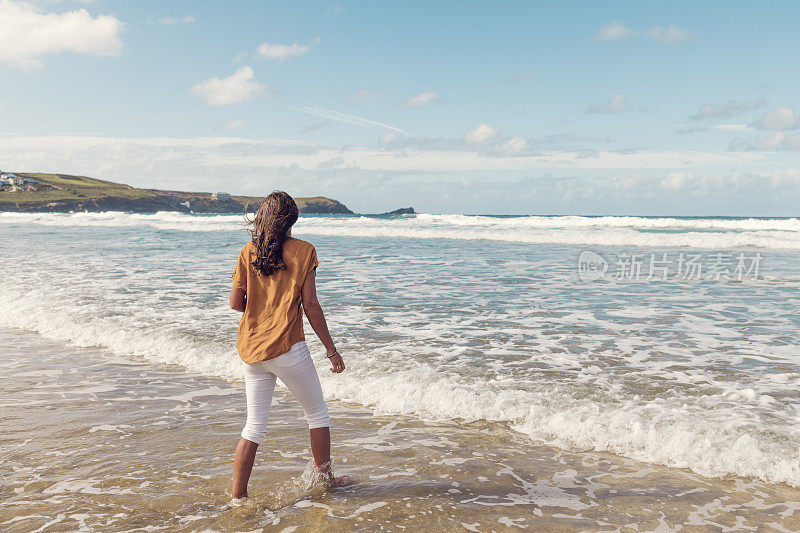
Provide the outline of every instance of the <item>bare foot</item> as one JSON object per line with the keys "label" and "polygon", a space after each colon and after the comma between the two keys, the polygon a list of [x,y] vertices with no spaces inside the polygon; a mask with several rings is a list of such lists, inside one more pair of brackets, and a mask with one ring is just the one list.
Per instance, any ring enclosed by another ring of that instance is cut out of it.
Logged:
{"label": "bare foot", "polygon": [[318,480],[322,482],[327,488],[333,488],[345,486],[350,483],[351,479],[349,476],[345,476],[335,477],[333,473],[331,462],[328,462],[319,466],[315,466],[316,475]]}
{"label": "bare foot", "polygon": [[232,498],[229,504],[232,507],[239,507],[245,504],[248,500],[249,499],[247,495],[245,495],[239,498]]}
{"label": "bare foot", "polygon": [[352,481],[350,477],[346,475],[338,477],[333,477],[328,485],[329,488],[333,488],[342,487],[349,485]]}

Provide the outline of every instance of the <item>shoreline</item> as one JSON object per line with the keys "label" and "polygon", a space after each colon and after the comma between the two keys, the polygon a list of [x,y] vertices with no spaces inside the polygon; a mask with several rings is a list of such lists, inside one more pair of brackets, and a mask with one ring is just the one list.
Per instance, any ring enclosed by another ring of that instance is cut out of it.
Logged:
{"label": "shoreline", "polygon": [[526,526],[541,530],[571,531],[619,527],[627,531],[683,526],[800,528],[800,491],[783,484],[773,485],[737,477],[707,479],[689,471],[647,464],[604,453],[570,452],[535,443],[501,424],[482,422],[467,424],[425,422],[406,416],[378,416],[356,405],[330,400],[336,469],[355,478],[354,485],[328,493],[305,489],[298,481],[309,456],[306,428],[299,409],[284,388],[277,392],[266,441],[261,446],[251,484],[251,500],[241,508],[227,506],[231,455],[245,418],[243,384],[185,372],[180,367],[121,357],[96,349],[70,347],[29,331],[0,329],[2,397],[4,427],[12,428],[0,440],[4,455],[0,525],[12,531],[79,527],[116,530],[162,523],[165,528],[282,530],[286,526],[404,529],[442,527],[475,531],[508,530]]}

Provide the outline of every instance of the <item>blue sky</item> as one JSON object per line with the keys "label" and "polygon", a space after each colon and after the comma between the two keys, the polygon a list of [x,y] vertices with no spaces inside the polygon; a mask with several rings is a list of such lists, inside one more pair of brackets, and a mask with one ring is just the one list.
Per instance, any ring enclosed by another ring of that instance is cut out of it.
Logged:
{"label": "blue sky", "polygon": [[151,187],[261,195],[279,187],[299,196],[326,194],[361,212],[376,212],[411,205],[425,212],[796,216],[800,189],[800,71],[793,67],[800,49],[800,3],[688,2],[286,2],[93,2],[0,0],[0,169],[74,173]]}

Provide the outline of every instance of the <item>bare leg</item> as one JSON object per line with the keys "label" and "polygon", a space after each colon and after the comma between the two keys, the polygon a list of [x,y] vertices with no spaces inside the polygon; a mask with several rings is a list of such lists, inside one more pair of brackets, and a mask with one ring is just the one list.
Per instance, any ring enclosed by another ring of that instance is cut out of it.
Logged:
{"label": "bare leg", "polygon": [[312,453],[316,467],[321,467],[330,462],[330,434],[329,427],[324,427],[320,428],[310,429],[310,437]]}
{"label": "bare leg", "polygon": [[241,438],[237,446],[235,453],[233,472],[233,480],[232,497],[235,498],[247,497],[247,486],[254,462],[258,444],[243,438]]}
{"label": "bare leg", "polygon": [[325,483],[330,486],[340,486],[348,483],[350,479],[347,475],[339,478],[334,477],[330,460],[330,434],[329,427],[310,429],[310,436],[312,453],[317,470],[324,479]]}
{"label": "bare leg", "polygon": [[329,427],[318,428],[310,429],[310,437],[312,453],[317,470],[324,478],[326,483],[332,484],[334,480],[330,460],[330,434]]}

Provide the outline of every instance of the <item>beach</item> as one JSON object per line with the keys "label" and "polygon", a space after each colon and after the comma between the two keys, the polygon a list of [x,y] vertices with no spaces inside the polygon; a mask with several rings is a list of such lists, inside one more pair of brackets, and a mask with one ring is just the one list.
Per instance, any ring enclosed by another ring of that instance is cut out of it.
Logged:
{"label": "beach", "polygon": [[[456,215],[301,217],[294,235],[315,244],[319,257],[318,290],[334,336],[349,368],[341,377],[329,373],[320,343],[305,328],[331,410],[335,469],[354,478],[353,485],[327,492],[305,484],[302,473],[310,457],[307,430],[299,409],[285,390],[278,390],[267,438],[259,451],[248,504],[232,507],[228,493],[233,449],[244,422],[245,406],[241,369],[234,345],[237,314],[226,307],[236,254],[247,239],[240,216],[106,213],[32,214],[2,213],[0,302],[2,441],[0,527],[10,531],[152,530],[429,530],[706,531],[800,528],[800,425],[800,358],[797,344],[800,224],[797,219],[595,217],[477,217]],[[579,256],[588,250],[602,258],[608,271],[594,280],[581,275]],[[698,256],[704,268],[696,279],[687,275],[679,254]],[[640,256],[640,269],[627,272],[626,256]],[[712,266],[726,255],[726,272]]]}
{"label": "beach", "polygon": [[800,490],[746,479],[708,479],[685,470],[654,466],[601,453],[576,453],[538,445],[498,423],[427,423],[407,417],[376,416],[354,404],[331,402],[336,471],[353,476],[354,484],[327,493],[306,483],[301,476],[310,456],[302,413],[284,389],[277,395],[268,438],[260,448],[253,476],[250,501],[240,507],[231,506],[228,492],[232,454],[243,420],[244,391],[241,383],[187,374],[179,367],[113,357],[92,349],[65,347],[32,333],[5,330],[1,331],[3,451],[0,526],[6,531],[126,531],[136,529],[179,531],[235,530],[239,531],[328,530],[421,530],[507,531],[517,529],[572,531],[679,531],[756,530],[767,526],[784,532],[800,529]]}

